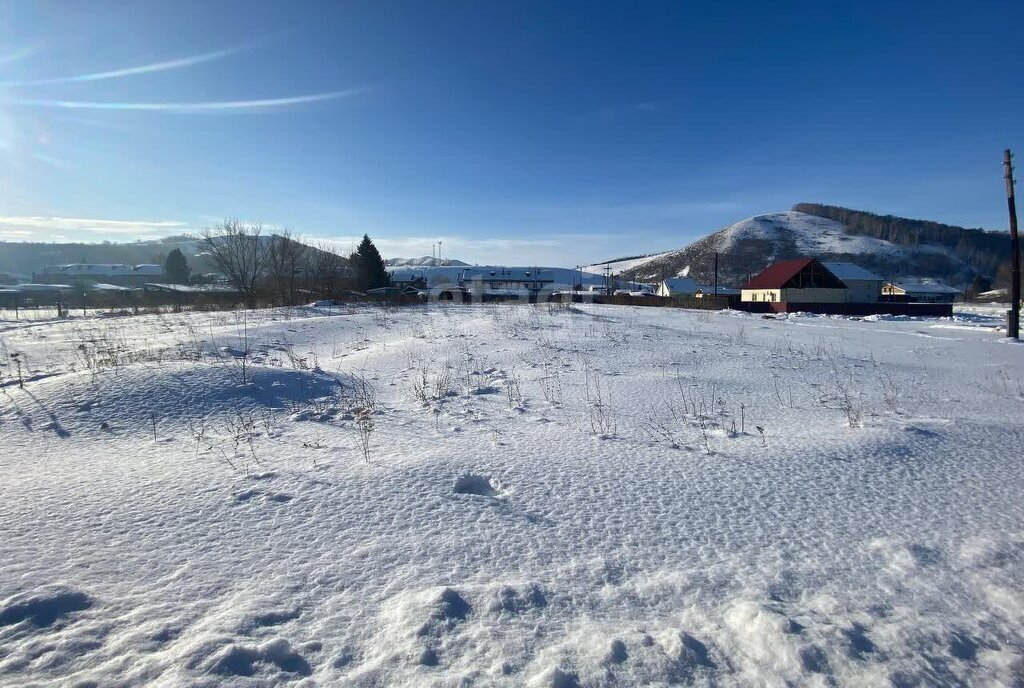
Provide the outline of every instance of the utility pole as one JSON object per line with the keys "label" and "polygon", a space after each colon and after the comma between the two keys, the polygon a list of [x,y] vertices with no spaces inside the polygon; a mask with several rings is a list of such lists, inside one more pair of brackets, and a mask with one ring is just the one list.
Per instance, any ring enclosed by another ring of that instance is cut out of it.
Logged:
{"label": "utility pole", "polygon": [[1003,159],[1007,196],[1010,227],[1012,258],[1011,256],[1011,300],[1010,309],[1007,314],[1007,336],[1015,339],[1019,339],[1019,332],[1021,271],[1020,246],[1019,241],[1014,189],[1012,154],[1010,149],[1005,149]]}
{"label": "utility pole", "polygon": [[719,255],[717,251],[714,255],[714,295],[717,296],[718,294],[718,273]]}

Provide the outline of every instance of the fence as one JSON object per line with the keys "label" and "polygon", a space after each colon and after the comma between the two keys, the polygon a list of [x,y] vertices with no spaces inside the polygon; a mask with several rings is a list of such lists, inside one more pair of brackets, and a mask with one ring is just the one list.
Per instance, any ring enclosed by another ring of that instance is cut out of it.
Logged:
{"label": "fence", "polygon": [[865,316],[878,314],[929,317],[952,317],[953,303],[919,303],[897,302],[857,303],[840,303],[758,302],[744,302],[739,304],[739,309],[749,312],[760,313],[781,313],[806,312],[827,315]]}

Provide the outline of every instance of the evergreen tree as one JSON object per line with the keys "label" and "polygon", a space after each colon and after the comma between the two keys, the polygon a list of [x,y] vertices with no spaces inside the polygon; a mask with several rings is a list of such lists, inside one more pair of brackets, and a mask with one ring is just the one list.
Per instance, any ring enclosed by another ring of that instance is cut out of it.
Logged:
{"label": "evergreen tree", "polygon": [[988,291],[992,289],[992,284],[991,280],[981,275],[976,275],[972,282],[971,289],[975,294],[979,294]]}
{"label": "evergreen tree", "polygon": [[384,261],[378,250],[368,235],[364,236],[356,251],[350,258],[352,266],[355,270],[357,287],[361,290],[390,286],[390,275],[386,269]]}
{"label": "evergreen tree", "polygon": [[187,261],[180,249],[174,248],[168,255],[164,263],[164,272],[170,282],[176,284],[187,284],[191,273],[191,269],[188,265]]}

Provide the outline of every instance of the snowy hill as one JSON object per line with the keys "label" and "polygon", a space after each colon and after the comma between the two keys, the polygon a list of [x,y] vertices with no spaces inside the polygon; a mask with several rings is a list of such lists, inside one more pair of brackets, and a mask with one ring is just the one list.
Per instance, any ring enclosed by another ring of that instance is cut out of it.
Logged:
{"label": "snowy hill", "polygon": [[[755,216],[739,221],[677,250],[632,260],[610,263],[612,269],[631,279],[654,280],[685,275],[704,282],[712,278],[715,252],[719,254],[719,278],[724,283],[739,283],[774,261],[804,256],[813,256],[826,260],[853,262],[888,278],[900,276],[930,277],[957,284],[970,280],[975,274],[987,274],[993,267],[992,256],[982,251],[958,251],[956,244],[933,242],[917,236],[907,237],[900,241],[868,235],[859,228],[820,215],[793,210]],[[979,234],[997,243],[1001,235],[940,225],[935,225],[953,233],[960,232],[974,236]],[[589,266],[588,271],[601,272],[605,265]],[[893,224],[920,222],[891,218]],[[870,214],[847,211],[862,216],[887,220]],[[827,206],[807,206],[818,208],[831,208]]]}
{"label": "snowy hill", "polygon": [[608,261],[582,267],[583,272],[598,275],[604,275],[606,270],[610,270],[612,274],[618,274],[633,270],[653,261],[672,255],[675,251],[667,252],[617,260]]}
{"label": "snowy hill", "polygon": [[391,258],[384,261],[387,266],[403,267],[424,266],[436,267],[445,266],[468,266],[469,264],[459,260],[453,259],[443,259],[427,256],[417,258]]}

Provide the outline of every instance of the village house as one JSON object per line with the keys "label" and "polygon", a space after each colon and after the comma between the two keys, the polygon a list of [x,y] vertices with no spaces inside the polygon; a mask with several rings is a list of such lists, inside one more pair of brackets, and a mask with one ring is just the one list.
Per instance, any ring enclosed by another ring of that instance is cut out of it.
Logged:
{"label": "village house", "polygon": [[390,281],[392,286],[403,289],[410,287],[417,289],[424,290],[430,286],[427,276],[422,269],[418,270],[402,269],[400,270],[392,270],[390,273]]}
{"label": "village house", "polygon": [[813,258],[800,258],[778,262],[769,266],[741,287],[741,301],[748,302],[787,303],[842,303],[847,301],[847,286],[820,262]]}
{"label": "village house", "polygon": [[823,261],[822,263],[826,269],[841,280],[847,286],[846,301],[852,303],[871,303],[878,302],[885,282],[884,278],[851,262]]}
{"label": "village house", "polygon": [[923,303],[953,303],[961,293],[958,289],[936,282],[924,282],[903,281],[887,283],[882,287],[882,294],[890,300]]}
{"label": "village house", "polygon": [[665,279],[658,286],[655,292],[657,296],[665,297],[694,296],[700,290],[700,286],[692,279],[683,277]]}
{"label": "village house", "polygon": [[699,298],[712,295],[726,296],[739,294],[738,290],[720,285],[701,285],[691,278],[670,278],[661,282],[657,287],[655,292],[657,296],[666,297],[692,297]]}
{"label": "village house", "polygon": [[702,298],[705,296],[740,296],[740,290],[733,288],[720,285],[702,285],[695,294],[695,298]]}

